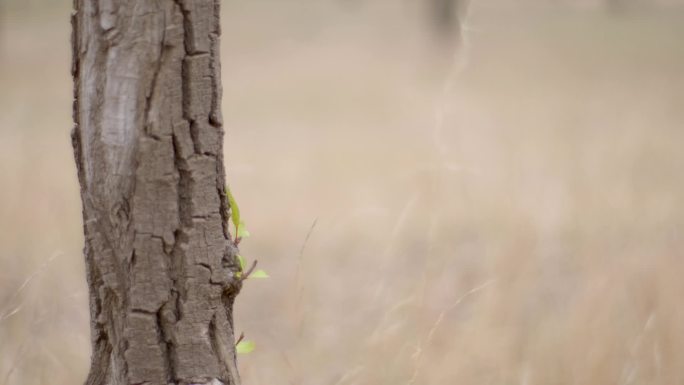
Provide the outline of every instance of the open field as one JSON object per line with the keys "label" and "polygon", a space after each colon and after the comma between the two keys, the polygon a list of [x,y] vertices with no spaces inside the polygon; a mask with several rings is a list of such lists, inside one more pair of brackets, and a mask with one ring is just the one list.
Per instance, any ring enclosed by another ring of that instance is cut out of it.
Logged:
{"label": "open field", "polygon": [[[237,328],[258,344],[256,352],[239,358],[243,383],[253,385],[447,385],[456,384],[529,385],[684,384],[684,164],[684,9],[639,9],[614,16],[589,8],[544,5],[511,6],[510,1],[474,1],[468,21],[467,43],[461,51],[431,42],[416,4],[408,1],[257,0],[227,0],[223,8],[223,69],[227,175],[253,237],[243,242],[243,255],[257,259],[273,278],[247,283],[236,307]],[[79,195],[70,144],[71,106],[68,0],[26,10],[9,1],[0,24],[0,385],[75,384],[86,377],[89,353],[87,295],[81,251],[83,245]]]}

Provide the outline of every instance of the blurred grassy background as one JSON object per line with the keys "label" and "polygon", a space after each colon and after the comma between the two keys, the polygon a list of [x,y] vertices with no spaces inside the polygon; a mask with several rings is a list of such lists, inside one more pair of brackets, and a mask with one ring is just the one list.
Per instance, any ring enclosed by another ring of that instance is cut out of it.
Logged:
{"label": "blurred grassy background", "polygon": [[[683,232],[684,160],[684,10],[676,4],[650,2],[614,15],[593,2],[474,0],[468,17],[467,45],[461,50],[431,40],[422,2],[403,0],[225,0],[223,7],[223,69],[227,175],[253,236],[243,243],[243,253],[271,272],[271,280],[248,282],[237,302],[237,328],[257,343],[257,351],[239,359],[244,384],[346,385],[415,384],[680,384],[684,382]],[[74,384],[85,379],[89,354],[87,298],[83,266],[80,203],[69,138],[71,115],[69,0],[0,2],[0,352],[0,384]]]}

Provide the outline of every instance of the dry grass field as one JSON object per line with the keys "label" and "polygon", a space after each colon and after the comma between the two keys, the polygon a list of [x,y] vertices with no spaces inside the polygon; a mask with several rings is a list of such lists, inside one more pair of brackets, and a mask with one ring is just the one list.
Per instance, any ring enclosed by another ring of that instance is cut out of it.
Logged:
{"label": "dry grass field", "polygon": [[[243,255],[257,259],[273,278],[248,282],[237,302],[237,328],[258,344],[255,353],[239,357],[244,385],[455,385],[669,385],[684,383],[684,9],[651,7],[610,15],[598,9],[550,2],[472,1],[464,49],[436,45],[430,38],[416,1],[384,0],[226,0],[223,7],[223,71],[227,174],[253,237],[243,243]],[[78,189],[70,145],[71,101],[68,1],[5,1],[0,14],[0,385],[76,384],[86,377],[89,354],[87,296],[81,250],[83,243]]]}

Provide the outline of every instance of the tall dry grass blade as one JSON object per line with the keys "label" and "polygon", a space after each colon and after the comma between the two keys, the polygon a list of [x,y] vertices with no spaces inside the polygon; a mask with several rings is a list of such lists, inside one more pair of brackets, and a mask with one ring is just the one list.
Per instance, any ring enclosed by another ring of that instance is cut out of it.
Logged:
{"label": "tall dry grass blade", "polygon": [[[7,306],[9,306],[21,293],[35,277],[41,273],[58,257],[63,253],[59,252],[54,254],[46,261],[42,264],[24,280],[20,286],[16,289],[7,301]],[[1,322],[14,315],[18,313],[21,310],[22,306],[21,304],[10,310],[3,311],[0,317],[0,322]]]}
{"label": "tall dry grass blade", "polygon": [[416,382],[422,363],[425,348],[430,344],[433,339],[435,334],[442,323],[446,315],[460,305],[464,300],[488,287],[496,281],[496,279],[491,279],[472,289],[462,295],[451,305],[442,311],[430,329],[424,341],[417,346],[412,358],[415,362],[413,375],[407,384],[412,385]]}

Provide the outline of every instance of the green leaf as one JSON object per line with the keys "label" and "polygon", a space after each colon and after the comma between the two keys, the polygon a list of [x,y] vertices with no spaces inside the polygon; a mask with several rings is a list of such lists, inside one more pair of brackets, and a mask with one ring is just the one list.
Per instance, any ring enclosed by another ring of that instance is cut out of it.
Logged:
{"label": "green leaf", "polygon": [[240,272],[244,271],[245,267],[245,262],[244,258],[240,255],[237,255],[238,262],[239,264]]}
{"label": "green leaf", "polygon": [[250,232],[248,231],[244,222],[245,221],[241,221],[238,227],[237,233],[237,237],[240,238],[246,238],[250,236]]}
{"label": "green leaf", "polygon": [[270,276],[264,270],[260,269],[253,271],[248,278],[269,278]]}
{"label": "green leaf", "polygon": [[255,343],[252,341],[246,340],[244,340],[239,342],[236,346],[236,350],[237,354],[246,354],[250,353],[255,350]]}
{"label": "green leaf", "polygon": [[226,186],[226,195],[229,201],[231,212],[231,219],[234,225],[238,231],[241,223],[239,207],[233,195],[228,186]]}

